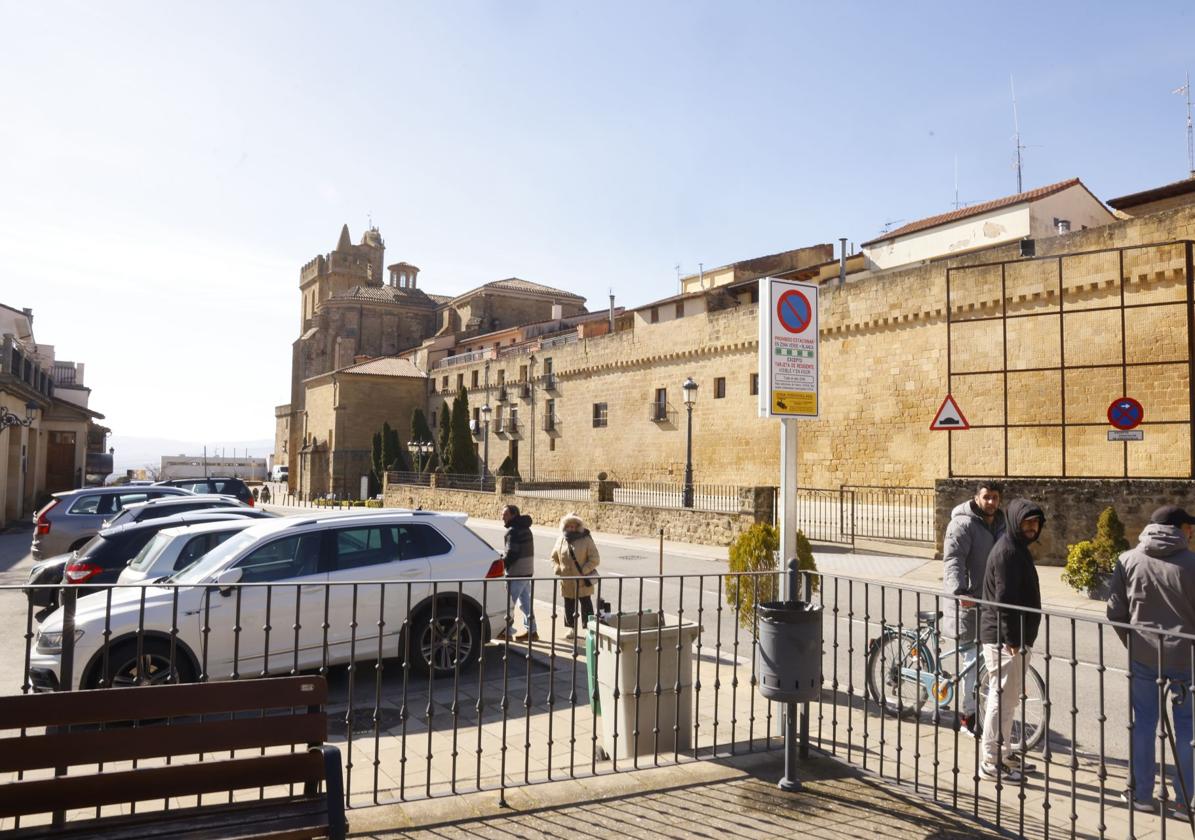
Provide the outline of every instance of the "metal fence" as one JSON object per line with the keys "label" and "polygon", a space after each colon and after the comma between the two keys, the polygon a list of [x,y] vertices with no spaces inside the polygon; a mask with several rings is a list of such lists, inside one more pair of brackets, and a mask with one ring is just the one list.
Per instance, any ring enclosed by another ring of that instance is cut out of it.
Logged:
{"label": "metal fence", "polygon": [[[684,483],[677,480],[665,481],[616,481],[612,493],[612,502],[619,504],[669,508],[684,508]],[[695,510],[711,512],[736,513],[742,511],[742,501],[739,487],[732,485],[694,484],[691,508]]]}
{"label": "metal fence", "polygon": [[[592,646],[570,635],[557,579],[529,579],[540,639],[483,644],[495,632],[516,623],[504,579],[303,584],[294,583],[106,588],[77,603],[72,633],[52,616],[45,631],[32,605],[27,607],[23,645],[6,645],[0,667],[11,692],[48,688],[67,668],[85,687],[183,680],[241,679],[311,670],[327,675],[333,697],[327,709],[345,761],[346,803],[351,807],[491,790],[503,801],[508,787],[779,748],[783,709],[757,693],[758,618],[751,605],[777,597],[778,575],[766,573],[598,577],[594,602],[631,619],[630,628],[605,629]],[[1117,634],[1131,629],[1090,616],[1028,609],[1010,616],[1007,628],[1040,625],[1029,655],[1007,658],[1000,643],[973,667],[966,656],[978,639],[936,624],[945,598],[934,591],[816,572],[804,576],[802,589],[823,609],[821,693],[803,712],[810,748],[1025,837],[1159,837],[1182,827],[1168,807],[1182,785],[1191,786],[1190,687],[1195,670],[1195,637],[1138,630],[1123,648]],[[1007,731],[1002,752],[1017,766],[1037,764],[1018,779],[990,779],[981,774],[979,745],[960,727],[960,715],[973,700],[992,732]],[[1161,816],[1128,809],[1119,794],[1147,784],[1130,759],[1151,745],[1155,746],[1162,778],[1173,774],[1176,756],[1186,775],[1159,792]],[[985,669],[1003,666],[1021,679],[1008,704],[992,704]],[[1162,663],[1148,645],[1163,637],[1180,650],[1180,665]],[[0,589],[7,615],[23,591],[11,585]],[[638,616],[664,616],[659,631]],[[959,651],[946,635],[963,635]]]}
{"label": "metal fence", "polygon": [[933,487],[904,487],[845,485],[840,488],[844,505],[849,505],[849,528],[844,531],[853,538],[866,538],[883,540],[934,543],[936,539],[934,531],[934,510],[935,492]]}

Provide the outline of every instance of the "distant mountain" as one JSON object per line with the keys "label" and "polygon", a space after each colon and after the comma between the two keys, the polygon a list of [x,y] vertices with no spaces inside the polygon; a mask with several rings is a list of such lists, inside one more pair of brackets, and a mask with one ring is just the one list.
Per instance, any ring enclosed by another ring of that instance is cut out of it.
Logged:
{"label": "distant mountain", "polygon": [[267,457],[273,452],[274,442],[268,439],[233,441],[192,441],[119,435],[111,435],[108,445],[114,448],[114,475],[122,475],[126,470],[141,468],[147,465],[160,466],[162,456],[202,456],[206,444],[208,457],[214,457],[218,452],[229,457]]}

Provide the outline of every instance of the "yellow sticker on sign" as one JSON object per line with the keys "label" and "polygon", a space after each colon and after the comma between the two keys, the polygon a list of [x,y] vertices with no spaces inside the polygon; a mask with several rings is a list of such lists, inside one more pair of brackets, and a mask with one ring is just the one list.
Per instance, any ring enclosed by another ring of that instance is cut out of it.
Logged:
{"label": "yellow sticker on sign", "polygon": [[817,415],[817,392],[773,391],[772,413],[779,415],[789,414],[794,415]]}

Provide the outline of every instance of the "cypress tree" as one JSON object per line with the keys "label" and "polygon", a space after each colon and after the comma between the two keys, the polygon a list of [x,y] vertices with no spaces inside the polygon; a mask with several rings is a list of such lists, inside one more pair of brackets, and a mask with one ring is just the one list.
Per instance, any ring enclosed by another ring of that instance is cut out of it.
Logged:
{"label": "cypress tree", "polygon": [[450,473],[463,475],[471,475],[477,471],[477,459],[469,426],[469,410],[467,393],[462,385],[454,401],[451,424]]}
{"label": "cypress tree", "polygon": [[[412,413],[409,441],[413,443],[434,443],[434,437],[423,411],[416,407]],[[433,460],[431,453],[421,456],[423,462],[415,464],[416,469],[421,467],[424,471],[429,471]]]}
{"label": "cypress tree", "polygon": [[452,454],[452,413],[450,405],[446,401],[441,412],[438,427],[438,445],[439,467],[444,472],[450,471]]}

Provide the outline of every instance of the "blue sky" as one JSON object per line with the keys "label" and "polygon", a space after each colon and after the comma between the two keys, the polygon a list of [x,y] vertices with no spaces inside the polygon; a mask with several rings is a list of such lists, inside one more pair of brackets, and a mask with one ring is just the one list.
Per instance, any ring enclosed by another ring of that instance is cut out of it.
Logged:
{"label": "blue sky", "polygon": [[957,154],[960,199],[973,203],[1015,192],[1009,76],[1015,74],[1025,155],[1026,189],[1077,175],[1102,199],[1182,178],[1187,172],[1183,101],[1171,93],[1195,59],[1189,4],[1035,3],[563,2],[345,3],[28,3],[0,0],[0,196],[0,301],[35,308],[37,338],[87,366],[94,404],[122,434],[214,440],[271,437],[273,406],[288,399],[290,344],[298,333],[298,267],[332,247],[343,222],[358,239],[370,216],[387,239],[387,260],[415,262],[428,291],[451,293],[511,275],[583,292],[598,307],[611,287],[620,303],[635,304],[673,293],[677,274],[816,242],[868,240],[886,223],[950,210]]}

